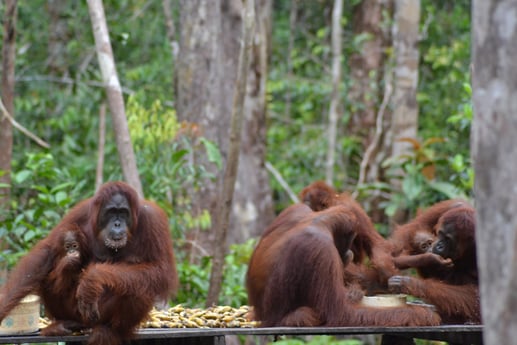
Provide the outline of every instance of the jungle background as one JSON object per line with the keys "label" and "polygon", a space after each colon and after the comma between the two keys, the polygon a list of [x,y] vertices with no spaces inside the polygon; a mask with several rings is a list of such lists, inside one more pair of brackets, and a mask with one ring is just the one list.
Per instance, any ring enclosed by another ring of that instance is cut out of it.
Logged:
{"label": "jungle background", "polygon": [[[230,120],[242,30],[242,1],[232,0],[103,0],[104,7],[139,176],[144,196],[157,202],[169,215],[181,282],[180,292],[174,302],[196,307],[206,303],[212,254],[227,245],[223,285],[218,303],[239,306],[247,303],[244,281],[247,263],[258,237],[276,214],[295,201],[302,188],[315,180],[325,180],[341,191],[349,191],[363,205],[381,233],[387,235],[394,224],[407,221],[420,209],[444,199],[454,197],[472,198],[473,177],[469,149],[472,115],[470,77],[470,1],[335,0],[256,0],[256,27],[246,89],[239,163],[226,244],[214,243],[213,228],[228,154]],[[0,233],[3,267],[10,267],[57,224],[62,215],[79,200],[92,196],[101,181],[124,179],[113,126],[97,57],[88,6],[84,2],[60,0],[8,1],[0,3],[3,20],[2,101],[14,120],[49,144],[47,149],[16,128],[5,116],[0,116]],[[6,34],[5,25],[14,17],[6,9],[14,2],[17,8],[15,39]],[[14,50],[13,80],[9,83],[6,55],[9,47]]]}

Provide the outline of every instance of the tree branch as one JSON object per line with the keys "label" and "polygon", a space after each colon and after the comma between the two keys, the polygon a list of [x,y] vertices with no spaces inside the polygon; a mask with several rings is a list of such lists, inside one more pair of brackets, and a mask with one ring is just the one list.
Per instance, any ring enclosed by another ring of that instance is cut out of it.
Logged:
{"label": "tree branch", "polygon": [[95,190],[97,191],[103,183],[103,173],[104,161],[105,143],[106,123],[105,125],[106,111],[106,104],[103,102],[100,107],[99,114],[99,137],[98,152],[98,156],[96,172],[96,186]]}
{"label": "tree branch", "polygon": [[364,155],[360,165],[360,172],[359,177],[356,188],[352,195],[352,196],[357,199],[359,186],[365,182],[366,178],[366,170],[372,156],[378,145],[380,140],[383,133],[383,122],[385,111],[391,97],[392,91],[391,76],[391,72],[387,73],[385,81],[385,90],[383,100],[380,107],[376,117],[376,127],[375,134],[373,138]]}
{"label": "tree branch", "polygon": [[267,162],[265,164],[266,169],[271,173],[272,173],[276,180],[287,193],[293,203],[298,203],[299,199],[297,195],[292,190],[288,184],[283,178],[280,173],[271,163]]}
{"label": "tree branch", "polygon": [[50,145],[32,133],[24,127],[17,122],[9,113],[5,107],[1,99],[0,100],[0,107],[3,114],[11,124],[14,127],[35,141],[36,143],[45,148],[50,148]]}

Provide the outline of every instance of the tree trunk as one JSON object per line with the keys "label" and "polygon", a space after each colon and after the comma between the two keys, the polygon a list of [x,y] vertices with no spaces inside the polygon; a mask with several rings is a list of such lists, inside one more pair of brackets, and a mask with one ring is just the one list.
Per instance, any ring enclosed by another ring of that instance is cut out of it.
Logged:
{"label": "tree trunk", "polygon": [[[289,38],[287,50],[287,59],[286,63],[287,67],[286,75],[287,81],[290,84],[293,80],[293,72],[292,53],[294,45],[295,33],[297,21],[297,14],[298,10],[299,0],[291,0],[290,14],[289,19]],[[284,114],[286,118],[290,118],[291,115],[292,97],[290,88],[287,88],[285,95],[285,110]]]}
{"label": "tree trunk", "polygon": [[109,107],[112,117],[118,151],[123,174],[125,179],[137,192],[142,197],[144,196],[138,172],[135,155],[133,149],[126,117],[124,103],[120,83],[118,78],[105,16],[102,0],[88,0],[89,11],[92,24],[96,47],[101,72],[106,89]]}
{"label": "tree trunk", "polygon": [[209,289],[206,303],[207,307],[217,304],[222,284],[227,233],[228,231],[230,214],[237,175],[237,170],[239,163],[240,144],[242,133],[242,125],[244,117],[244,104],[246,92],[248,70],[252,52],[253,44],[255,21],[255,5],[254,0],[247,0],[244,16],[244,21],[239,58],[237,79],[235,84],[231,119],[229,151],[226,167],[223,179],[223,187],[221,195],[221,201],[219,204],[219,211],[216,216],[215,229],[216,234],[215,248],[219,249],[214,251]]}
{"label": "tree trunk", "polygon": [[[180,2],[180,47],[176,72],[177,113],[180,120],[196,123],[199,127],[202,136],[215,143],[220,149],[225,167],[228,154],[228,141],[233,95],[235,84],[242,29],[242,2],[233,0],[208,1],[184,0]],[[265,168],[265,82],[267,74],[267,47],[269,36],[270,0],[262,0],[256,4],[258,21],[248,81],[240,161],[230,222],[228,242],[240,242],[258,234],[273,217],[273,211],[268,178]],[[217,216],[218,205],[221,201],[219,192],[222,188],[222,172],[205,158],[198,154],[191,159],[197,164],[204,165],[207,171],[216,176],[213,182],[204,184],[200,189],[192,193],[192,203],[194,216],[206,208],[214,221]],[[214,234],[194,230],[188,236],[195,241],[209,253],[214,253]]]}
{"label": "tree trunk", "polygon": [[179,49],[179,45],[176,32],[176,28],[173,15],[173,11],[172,7],[171,0],[162,0],[162,8],[163,8],[165,24],[167,36],[171,47],[172,66],[171,71],[173,82],[175,79],[174,66],[176,65]]}
{"label": "tree trunk", "polygon": [[[226,83],[234,84],[233,75],[225,75],[226,65],[223,61],[221,42],[221,28],[222,14],[220,1],[188,0],[180,0],[179,35],[179,51],[176,70],[176,102],[178,119],[196,124],[201,135],[219,146],[223,160],[224,167],[227,150],[221,143],[227,142],[230,116],[231,102],[231,96],[221,84]],[[216,165],[209,162],[206,156],[194,151],[190,160],[195,164],[202,166],[216,178],[209,183],[205,183],[197,189],[192,189],[191,193],[192,214],[197,217],[204,209],[209,211],[213,221],[217,212],[218,194],[221,178],[221,172]],[[201,229],[193,229],[188,236],[207,252],[211,253],[212,233],[201,233]],[[194,147],[198,147],[200,143],[194,143]],[[204,240],[201,235],[209,237]]]}
{"label": "tree trunk", "polygon": [[232,206],[231,228],[228,243],[240,243],[250,238],[259,236],[275,217],[268,172],[265,167],[266,147],[266,114],[267,110],[266,93],[266,85],[268,70],[269,45],[271,34],[271,0],[257,0],[255,4],[256,22],[253,43],[253,52],[248,73],[248,84],[246,90],[245,115],[241,145],[240,160],[234,197],[234,202]]}
{"label": "tree trunk", "polygon": [[99,137],[97,163],[96,170],[95,187],[95,191],[98,191],[104,182],[103,176],[104,164],[105,145],[106,133],[106,105],[104,102],[100,105],[99,114]]}
{"label": "tree trunk", "polygon": [[397,141],[402,138],[411,138],[416,139],[418,127],[418,105],[416,99],[416,94],[418,83],[418,76],[419,54],[418,46],[420,14],[420,0],[395,0],[395,10],[393,32],[393,42],[395,54],[394,85],[392,129],[393,145],[392,152],[392,156],[397,157],[405,153],[411,147],[409,143]]}
{"label": "tree trunk", "polygon": [[515,24],[515,17],[517,13],[517,3],[512,0],[474,0],[472,16],[473,30],[473,97],[474,113],[472,149],[476,179],[475,188],[477,215],[476,237],[480,280],[482,313],[484,328],[483,336],[485,344],[512,344],[517,338],[517,261],[515,257],[517,250],[517,194],[509,190],[516,184],[517,140],[517,105],[515,98],[517,91],[517,66],[515,58],[517,54],[517,30]]}
{"label": "tree trunk", "polygon": [[[386,119],[391,116],[384,105],[386,96],[390,97],[389,86],[385,86],[385,91],[381,86],[386,79],[382,73],[386,58],[385,47],[390,37],[388,31],[383,31],[382,13],[391,11],[391,2],[384,0],[363,0],[354,8],[353,17],[353,23],[355,39],[361,43],[359,52],[352,55],[349,62],[351,83],[347,107],[351,114],[349,125],[349,136],[355,137],[361,142],[363,154],[356,183],[359,185],[366,183],[384,180],[384,169],[382,165],[383,160],[391,154],[390,146],[381,144],[386,140],[385,134],[388,127]],[[385,215],[378,205],[382,201],[378,194],[374,193],[362,199],[363,205],[368,208],[372,219],[376,222],[385,222]],[[380,101],[383,97],[382,105]]]}
{"label": "tree trunk", "polygon": [[342,46],[341,42],[342,38],[341,22],[343,9],[343,4],[342,0],[335,0],[332,15],[332,31],[331,38],[332,60],[332,91],[329,110],[328,139],[328,144],[326,166],[326,183],[333,186],[336,141],[337,125],[338,119],[341,115],[340,102],[340,95],[341,73]]}
{"label": "tree trunk", "polygon": [[354,34],[356,37],[365,36],[359,51],[350,57],[351,83],[349,95],[349,105],[352,115],[349,125],[350,132],[361,139],[363,147],[366,148],[370,142],[372,134],[372,130],[375,126],[375,118],[377,103],[379,96],[379,90],[375,85],[379,84],[382,75],[379,75],[383,61],[383,34],[381,29],[382,11],[382,0],[364,0],[359,3],[354,10],[353,19]]}
{"label": "tree trunk", "polygon": [[[11,116],[14,116],[14,94],[15,76],[16,32],[17,4],[17,0],[6,0],[5,4],[4,25],[4,32],[2,54],[2,72],[1,93],[4,106]],[[13,129],[12,125],[6,116],[2,113],[0,116],[0,143],[2,147],[0,151],[0,168],[4,173],[0,173],[0,184],[4,183],[10,186],[11,180],[11,164],[13,141]],[[4,218],[3,212],[9,208],[10,194],[10,187],[2,188],[0,185],[0,221]]]}
{"label": "tree trunk", "polygon": [[173,13],[171,4],[171,0],[163,0],[162,5],[164,12],[164,16],[167,36],[171,47],[171,53],[174,62],[176,60],[179,48],[176,36],[176,30],[174,22]]}
{"label": "tree trunk", "polygon": [[[14,116],[14,94],[15,76],[16,36],[17,4],[17,0],[5,0],[3,48],[2,46],[2,70],[1,93],[4,108],[12,116]],[[10,207],[11,162],[13,143],[13,125],[1,111],[0,116],[0,144],[1,148],[0,153],[0,192],[0,223],[4,220]],[[5,282],[7,274],[7,266],[5,261],[0,261],[0,286]],[[7,248],[7,244],[0,237],[0,252]],[[2,187],[1,184],[6,184],[8,187]]]}
{"label": "tree trunk", "polygon": [[61,76],[68,74],[67,57],[66,45],[68,33],[67,30],[67,20],[62,16],[62,12],[66,5],[67,0],[48,0],[48,10],[50,19],[49,26],[48,53],[48,64],[51,74]]}

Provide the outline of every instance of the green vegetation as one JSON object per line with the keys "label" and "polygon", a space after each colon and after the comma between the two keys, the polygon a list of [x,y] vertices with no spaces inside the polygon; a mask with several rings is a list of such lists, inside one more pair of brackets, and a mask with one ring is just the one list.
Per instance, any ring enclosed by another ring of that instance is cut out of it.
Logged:
{"label": "green vegetation", "polygon": [[303,344],[312,345],[360,345],[364,343],[359,340],[352,339],[340,340],[334,337],[330,336],[314,336],[308,341],[300,339],[284,339],[276,341],[274,344],[281,345],[299,345]]}
{"label": "green vegetation", "polygon": [[[52,75],[47,60],[49,21],[43,10],[46,0],[19,1],[16,71],[17,76],[15,110],[16,120],[51,143],[49,150],[38,147],[18,131],[14,132],[11,208],[0,226],[0,237],[8,240],[9,248],[2,257],[12,264],[51,229],[65,212],[79,200],[91,196],[94,191],[98,144],[99,108],[104,98],[104,91],[97,83],[100,78],[95,56],[87,8],[83,2],[65,1],[64,15],[69,26],[70,36],[65,49],[64,64],[69,73],[64,77]],[[194,164],[193,155],[202,155],[221,168],[221,158],[216,146],[207,140],[194,141],[190,135],[193,124],[178,122],[174,109],[173,80],[174,63],[165,31],[161,3],[141,0],[108,0],[105,4],[119,76],[124,87],[128,119],[146,197],[154,200],[168,212],[178,257],[178,265],[182,287],[176,302],[192,306],[201,306],[208,287],[210,257],[192,263],[181,254],[186,242],[185,234],[190,228],[208,229],[212,220],[207,212],[193,216],[188,191],[213,180],[205,168]],[[389,216],[400,206],[411,212],[445,198],[459,196],[471,197],[474,177],[469,154],[469,134],[472,117],[469,65],[470,41],[470,0],[442,2],[422,0],[422,30],[426,33],[420,44],[421,59],[418,96],[420,132],[411,155],[385,163],[400,179],[401,189],[380,182],[363,186],[360,192],[377,189],[391,197],[379,207]],[[268,160],[296,192],[314,180],[324,178],[327,115],[331,89],[328,69],[330,65],[329,18],[321,13],[322,6],[329,8],[330,1],[298,2],[303,8],[303,27],[293,33],[293,48],[290,53],[292,74],[288,71],[286,49],[289,39],[289,1],[274,3],[272,49],[268,86]],[[246,303],[244,277],[254,241],[234,246],[228,255],[221,303],[236,306]],[[355,188],[362,151],[359,138],[343,135],[338,138],[336,188],[350,190]],[[348,97],[350,73],[348,63],[351,55],[367,37],[355,37],[352,32],[352,7],[355,1],[345,6],[342,99],[347,108],[339,126],[346,128],[353,111],[363,105],[350,103]],[[111,121],[107,115],[104,180],[122,179]],[[277,180],[271,179],[276,210],[281,210],[291,202]],[[357,344],[352,340],[337,340],[326,338],[310,344]],[[294,344],[295,340],[279,342]]]}

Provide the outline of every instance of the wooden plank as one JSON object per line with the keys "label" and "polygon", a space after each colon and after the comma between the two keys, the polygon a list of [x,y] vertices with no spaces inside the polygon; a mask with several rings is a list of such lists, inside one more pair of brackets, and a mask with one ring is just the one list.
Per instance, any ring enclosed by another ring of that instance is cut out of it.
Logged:
{"label": "wooden plank", "polygon": [[[221,328],[203,329],[199,328],[185,329],[173,329],[169,328],[155,329],[148,328],[139,330],[137,334],[138,344],[159,344],[159,339],[176,339],[180,345],[183,338],[194,342],[198,345],[224,344],[224,335],[231,335],[344,335],[367,334],[383,334],[413,338],[448,341],[449,343],[482,345],[482,325],[445,325],[433,327],[343,327],[287,328],[283,327],[267,328]],[[71,343],[76,342],[81,342],[87,339],[87,335],[56,337],[43,337],[37,334],[9,336],[0,336],[0,344],[42,343],[63,342]]]}
{"label": "wooden plank", "polygon": [[175,337],[171,338],[167,337],[153,338],[142,338],[131,342],[131,345],[225,345],[225,337],[221,335],[213,336],[207,336],[199,337],[195,336],[185,337]]}

